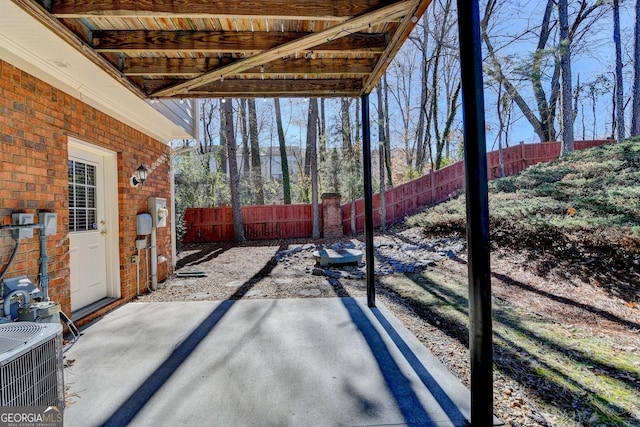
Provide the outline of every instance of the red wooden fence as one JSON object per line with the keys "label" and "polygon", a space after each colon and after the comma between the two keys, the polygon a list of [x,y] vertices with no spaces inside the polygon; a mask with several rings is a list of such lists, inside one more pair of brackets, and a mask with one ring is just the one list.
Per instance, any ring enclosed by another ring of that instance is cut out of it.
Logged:
{"label": "red wooden fence", "polygon": [[[246,206],[241,207],[245,237],[249,240],[253,240],[304,237],[310,237],[312,233],[312,219],[311,204],[279,205]],[[184,216],[186,231],[182,241],[186,243],[198,242],[233,241],[233,218],[231,206],[222,206],[209,208],[192,208],[186,209]],[[320,219],[322,228],[322,207],[320,206]]]}
{"label": "red wooden fence", "polygon": [[[386,223],[392,223],[418,211],[422,207],[446,200],[457,190],[464,188],[464,163],[460,161],[412,181],[397,186],[385,192],[386,204]],[[250,240],[304,237],[312,237],[311,205],[301,204],[299,205],[271,205],[242,207],[242,212],[245,237]],[[233,241],[232,211],[229,206],[210,208],[190,208],[185,211],[186,232],[183,238],[184,243],[196,242]],[[533,144],[521,144],[503,149],[504,169],[507,176],[516,174],[528,167],[538,163],[556,159],[560,153],[560,142],[546,142]],[[489,179],[500,178],[499,151],[487,153]],[[341,206],[343,230],[346,235],[351,234],[351,202]],[[364,231],[364,200],[359,198],[356,202],[356,232]],[[605,140],[575,141],[575,149],[580,150],[612,142]],[[374,227],[380,226],[380,194],[373,194]],[[322,206],[320,206],[320,219],[322,222]]]}

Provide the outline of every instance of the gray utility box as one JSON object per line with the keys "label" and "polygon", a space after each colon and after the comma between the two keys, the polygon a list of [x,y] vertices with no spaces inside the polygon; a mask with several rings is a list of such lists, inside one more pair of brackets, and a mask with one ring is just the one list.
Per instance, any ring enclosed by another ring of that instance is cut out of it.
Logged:
{"label": "gray utility box", "polygon": [[[34,215],[25,213],[12,213],[12,225],[30,225],[34,223]],[[22,228],[13,229],[12,234],[13,238],[17,240],[22,239],[29,238],[33,238],[33,228],[29,227],[20,227]]]}
{"label": "gray utility box", "polygon": [[39,223],[45,227],[41,230],[46,236],[53,235],[57,233],[57,214],[48,212],[40,212],[39,215]]}
{"label": "gray utility box", "polygon": [[142,236],[146,236],[151,234],[152,230],[152,216],[148,213],[141,213],[136,216],[136,229],[137,235]]}

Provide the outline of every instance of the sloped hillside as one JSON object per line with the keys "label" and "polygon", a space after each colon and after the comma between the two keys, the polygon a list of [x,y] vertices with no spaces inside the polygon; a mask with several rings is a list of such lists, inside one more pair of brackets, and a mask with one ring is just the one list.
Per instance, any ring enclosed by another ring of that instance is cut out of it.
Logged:
{"label": "sloped hillside", "polygon": [[[604,287],[613,294],[627,301],[638,303],[640,298],[640,141],[629,141],[621,145],[613,144],[576,152],[563,158],[531,167],[517,175],[490,182],[491,243],[496,250],[516,250],[527,257],[540,274],[571,275],[585,282]],[[429,209],[409,219],[408,224],[422,227],[428,234],[465,234],[465,215],[464,194],[454,199]]]}

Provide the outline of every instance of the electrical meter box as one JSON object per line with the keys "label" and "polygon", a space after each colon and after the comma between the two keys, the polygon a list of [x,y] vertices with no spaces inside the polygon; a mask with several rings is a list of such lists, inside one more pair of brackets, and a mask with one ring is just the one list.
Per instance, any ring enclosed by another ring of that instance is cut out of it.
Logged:
{"label": "electrical meter box", "polygon": [[150,235],[152,231],[152,216],[148,213],[141,213],[136,216],[136,225],[137,235],[143,236]]}
{"label": "electrical meter box", "polygon": [[167,226],[167,219],[168,215],[167,202],[165,198],[152,197],[148,199],[148,207],[151,214],[154,226],[158,228],[165,227]]}

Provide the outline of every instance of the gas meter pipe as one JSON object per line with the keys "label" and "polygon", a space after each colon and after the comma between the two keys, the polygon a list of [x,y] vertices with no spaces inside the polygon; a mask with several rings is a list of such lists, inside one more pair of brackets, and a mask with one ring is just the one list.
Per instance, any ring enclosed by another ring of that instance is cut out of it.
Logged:
{"label": "gas meter pipe", "polygon": [[48,289],[49,285],[48,266],[47,261],[48,261],[48,257],[46,249],[46,234],[43,226],[41,226],[39,231],[40,245],[40,264],[39,283],[42,291],[43,297],[43,301],[49,301]]}
{"label": "gas meter pipe", "polygon": [[150,250],[151,248],[151,259],[150,263],[151,273],[151,285],[150,289],[154,292],[157,288],[158,280],[157,257],[157,246],[156,235],[157,229],[154,223],[152,228]]}

